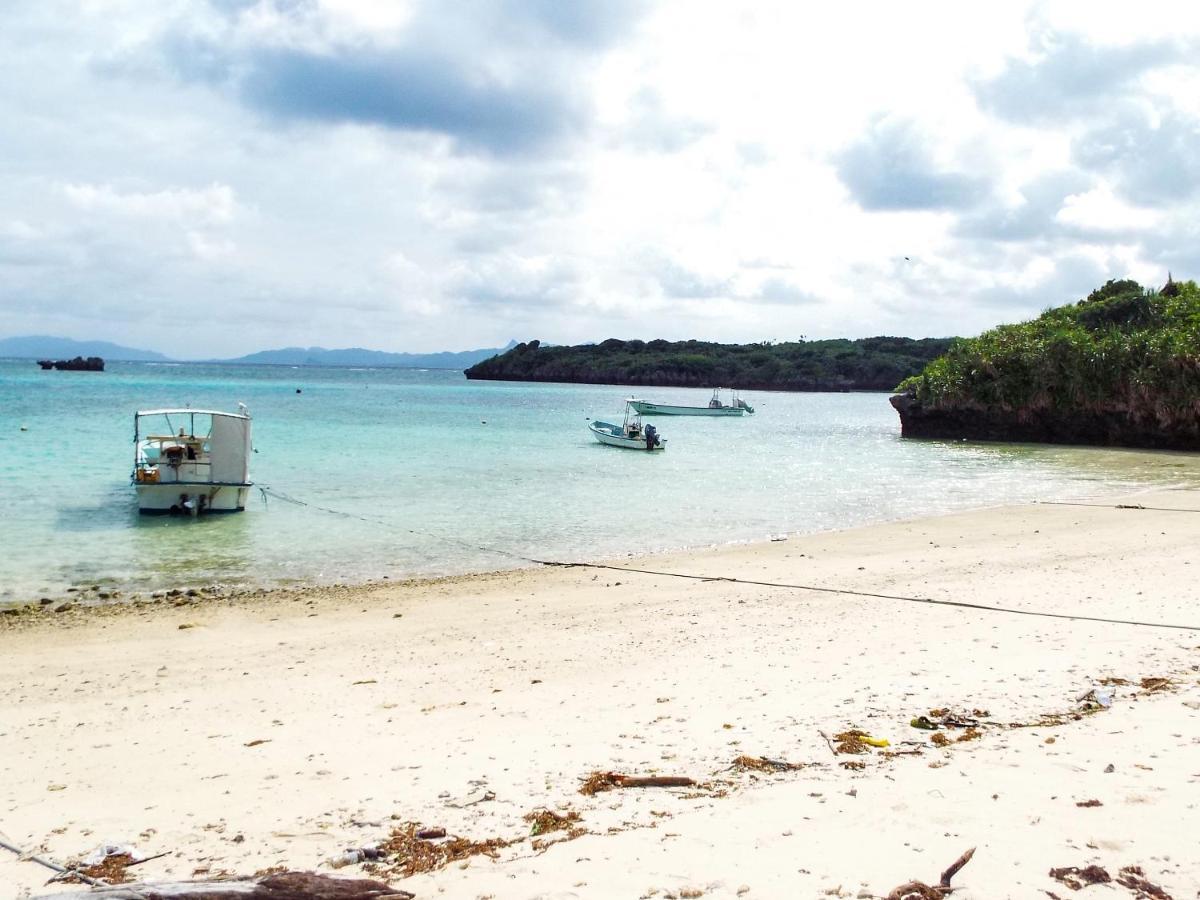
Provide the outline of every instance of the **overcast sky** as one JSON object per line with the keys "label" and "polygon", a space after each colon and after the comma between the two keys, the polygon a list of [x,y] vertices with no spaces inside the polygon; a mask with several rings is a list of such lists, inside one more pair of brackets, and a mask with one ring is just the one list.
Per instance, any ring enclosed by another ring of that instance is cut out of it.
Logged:
{"label": "overcast sky", "polygon": [[223,356],[294,344],[422,351],[500,346],[510,338],[572,343],[616,337],[753,341],[842,336],[970,334],[1081,297],[1108,278],[1132,276],[1148,285],[1200,273],[1200,3],[721,3],[692,0],[75,0],[14,0],[0,8],[0,336],[42,333],[117,341],[185,357]]}

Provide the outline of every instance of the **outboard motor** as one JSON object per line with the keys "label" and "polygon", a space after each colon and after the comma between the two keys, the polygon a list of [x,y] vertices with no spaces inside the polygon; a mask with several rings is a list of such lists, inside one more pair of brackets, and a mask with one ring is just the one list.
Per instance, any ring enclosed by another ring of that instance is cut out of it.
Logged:
{"label": "outboard motor", "polygon": [[658,438],[655,426],[647,424],[645,428],[645,434],[646,450],[653,450],[658,443]]}

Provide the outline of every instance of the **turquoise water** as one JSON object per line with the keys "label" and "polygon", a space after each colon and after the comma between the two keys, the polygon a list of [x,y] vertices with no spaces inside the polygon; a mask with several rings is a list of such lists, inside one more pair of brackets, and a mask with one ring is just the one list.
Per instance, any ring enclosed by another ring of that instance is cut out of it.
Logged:
{"label": "turquoise water", "polygon": [[[460,372],[111,363],[105,373],[41,372],[31,360],[0,360],[0,603],[61,596],[68,588],[98,584],[130,593],[200,585],[266,585],[328,583],[491,570],[521,563],[481,547],[541,558],[584,559],[752,540],[1018,501],[1074,498],[1200,478],[1195,457],[1077,449],[903,441],[885,394],[747,394],[758,415],[741,419],[663,418],[655,422],[669,441],[667,453],[648,454],[603,447],[586,430],[593,417],[619,422],[627,387],[467,382]],[[313,505],[306,508],[253,494],[246,513],[193,520],[138,516],[130,480],[134,410],[185,405],[234,411],[240,400],[254,415],[253,481]],[[662,402],[705,403],[708,392],[646,388],[638,393]]]}

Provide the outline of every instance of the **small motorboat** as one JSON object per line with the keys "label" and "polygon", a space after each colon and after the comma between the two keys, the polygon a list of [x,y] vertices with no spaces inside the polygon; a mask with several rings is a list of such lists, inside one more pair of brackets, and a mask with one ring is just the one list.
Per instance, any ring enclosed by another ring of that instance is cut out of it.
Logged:
{"label": "small motorboat", "polygon": [[736,390],[731,390],[731,399],[728,404],[723,401],[720,394],[722,388],[714,388],[712,397],[706,406],[697,406],[658,404],[642,400],[631,400],[638,412],[647,415],[727,416],[740,416],[754,413],[754,408],[740,398]]}
{"label": "small motorboat", "polygon": [[643,425],[641,413],[635,407],[636,399],[631,399],[626,402],[624,422],[621,426],[597,420],[590,423],[589,428],[598,440],[607,445],[643,451],[665,451],[666,438],[661,437],[653,425]]}
{"label": "small motorboat", "polygon": [[165,409],[136,411],[134,425],[135,460],[131,481],[135,487],[140,512],[146,514],[197,515],[210,512],[232,512],[244,510],[251,485],[248,469],[251,451],[251,420],[244,405],[240,404],[237,414],[211,410]]}

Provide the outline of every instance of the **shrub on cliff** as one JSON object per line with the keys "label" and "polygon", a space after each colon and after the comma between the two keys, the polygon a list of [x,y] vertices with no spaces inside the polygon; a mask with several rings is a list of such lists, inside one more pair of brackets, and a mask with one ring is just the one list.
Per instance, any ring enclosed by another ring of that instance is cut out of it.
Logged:
{"label": "shrub on cliff", "polygon": [[1194,429],[1200,413],[1200,289],[1194,281],[1170,282],[1162,291],[1146,291],[1134,281],[1111,281],[1080,302],[1051,309],[1030,322],[1002,326],[971,339],[958,340],[945,355],[931,362],[921,373],[903,381],[896,390],[911,395],[924,409],[970,409],[1013,414],[1019,420],[1047,413],[1120,415],[1134,422],[1153,422],[1158,428],[1185,427]]}

